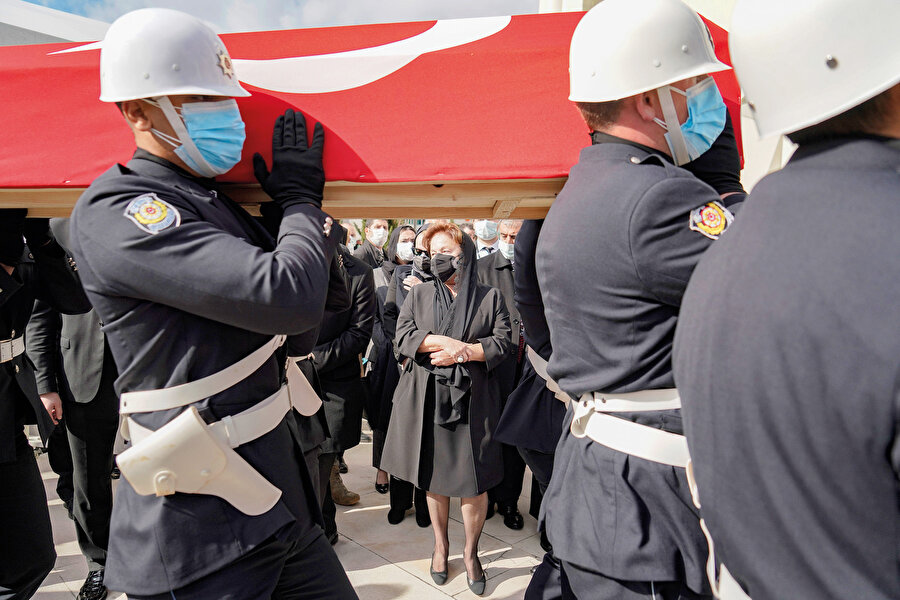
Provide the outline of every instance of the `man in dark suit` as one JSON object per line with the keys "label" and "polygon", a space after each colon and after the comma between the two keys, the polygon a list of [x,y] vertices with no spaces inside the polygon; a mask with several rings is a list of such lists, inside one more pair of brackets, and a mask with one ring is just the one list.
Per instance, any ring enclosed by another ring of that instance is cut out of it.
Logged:
{"label": "man in dark suit", "polygon": [[62,315],[38,299],[26,332],[28,354],[34,364],[38,390],[43,400],[61,400],[66,421],[67,441],[72,457],[74,497],[73,509],[79,546],[88,563],[89,573],[78,595],[78,600],[99,600],[106,597],[107,592],[103,582],[112,507],[112,489],[110,475],[113,465],[113,450],[118,422],[118,399],[113,386],[118,373],[101,329],[102,324],[94,310],[82,315]]}
{"label": "man in dark suit", "polygon": [[365,239],[362,243],[352,254],[353,257],[361,261],[373,269],[380,267],[385,260],[384,245],[387,241],[390,228],[387,219],[371,219],[366,222],[365,233]]}
{"label": "man in dark suit", "polygon": [[[521,376],[524,353],[523,330],[519,313],[515,306],[514,297],[515,290],[514,275],[514,245],[516,237],[523,224],[523,220],[502,220],[498,226],[497,251],[480,258],[478,262],[478,274],[480,282],[499,289],[510,312],[513,352],[495,371],[499,379],[502,402],[504,407],[509,396],[516,387]],[[517,449],[512,445],[502,444],[504,477],[499,485],[489,491],[489,498],[487,518],[493,516],[495,510],[504,516],[504,523],[508,528],[516,530],[523,528],[524,522],[517,506],[517,501],[522,491],[525,464]]]}
{"label": "man in dark suit", "polygon": [[[23,334],[32,310],[35,298],[42,298],[60,310],[75,312],[89,310],[89,305],[78,283],[73,262],[68,261],[63,251],[52,237],[45,221],[25,219],[25,209],[0,210],[0,599],[30,598],[53,567],[55,554],[44,486],[31,448],[24,433],[24,423],[37,423],[42,439],[46,440],[55,421],[62,416],[62,405],[51,403],[43,407],[36,388],[32,365],[25,353]],[[23,241],[23,233],[28,243],[27,249]]]}
{"label": "man in dark suit", "polygon": [[[345,451],[359,444],[362,414],[366,398],[366,388],[361,378],[362,372],[361,356],[370,342],[375,321],[376,301],[373,270],[362,261],[352,256],[346,246],[340,245],[338,251],[349,282],[350,306],[343,310],[334,311],[325,309],[317,342],[312,354],[321,385],[326,396],[325,413],[331,436],[323,445],[322,457],[332,456],[336,458]],[[353,505],[359,501],[359,495],[344,487],[335,459],[329,481],[330,493],[326,493],[323,507],[326,535],[335,540],[336,528],[334,521],[336,509],[334,504]],[[346,229],[344,232],[342,241],[346,241]]]}

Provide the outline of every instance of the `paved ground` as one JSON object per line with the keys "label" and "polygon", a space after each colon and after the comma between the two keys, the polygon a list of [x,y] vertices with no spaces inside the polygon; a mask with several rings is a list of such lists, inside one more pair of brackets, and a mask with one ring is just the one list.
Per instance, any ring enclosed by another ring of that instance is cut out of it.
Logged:
{"label": "paved ground", "polygon": [[[337,523],[341,537],[335,548],[361,600],[477,598],[467,587],[462,555],[464,536],[458,500],[451,502],[449,579],[443,587],[435,586],[428,571],[433,542],[432,530],[418,528],[412,510],[401,524],[391,526],[387,521],[388,497],[374,491],[374,470],[371,466],[371,445],[363,443],[344,456],[351,472],[343,476],[347,487],[361,495],[360,503],[352,507],[338,507]],[[480,545],[480,556],[488,578],[485,598],[504,600],[522,599],[530,577],[530,569],[539,562],[542,555],[535,520],[527,514],[530,472],[526,472],[526,483],[519,505],[525,519],[525,528],[515,532],[504,526],[501,518],[497,516],[486,522]],[[55,492],[56,476],[50,469],[45,454],[39,460],[46,487],[58,558],[55,567],[35,597],[39,600],[70,600],[74,598],[87,573],[86,565],[77,545],[74,528]],[[124,594],[112,593],[109,600],[125,599]]]}

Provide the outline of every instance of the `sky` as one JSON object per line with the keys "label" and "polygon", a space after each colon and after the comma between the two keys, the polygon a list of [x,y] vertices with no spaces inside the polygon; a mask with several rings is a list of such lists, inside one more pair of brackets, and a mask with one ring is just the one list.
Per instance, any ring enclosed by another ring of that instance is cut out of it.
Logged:
{"label": "sky", "polygon": [[107,22],[111,22],[126,12],[145,7],[161,7],[174,8],[193,14],[218,27],[220,32],[246,31],[425,20],[537,13],[539,0],[27,0],[33,3]]}

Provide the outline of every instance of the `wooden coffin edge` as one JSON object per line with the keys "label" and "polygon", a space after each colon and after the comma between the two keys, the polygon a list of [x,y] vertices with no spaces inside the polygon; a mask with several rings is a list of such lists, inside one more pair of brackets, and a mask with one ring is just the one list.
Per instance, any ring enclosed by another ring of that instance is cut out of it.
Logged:
{"label": "wooden coffin edge", "polygon": [[[395,183],[330,182],[326,184],[323,209],[336,218],[511,218],[534,219],[543,218],[567,178],[527,179]],[[17,188],[13,189],[0,189],[0,208],[28,208],[31,217],[67,217],[84,188]],[[251,214],[259,215],[259,203],[269,200],[258,184],[224,184],[223,189],[232,198],[243,205]]]}

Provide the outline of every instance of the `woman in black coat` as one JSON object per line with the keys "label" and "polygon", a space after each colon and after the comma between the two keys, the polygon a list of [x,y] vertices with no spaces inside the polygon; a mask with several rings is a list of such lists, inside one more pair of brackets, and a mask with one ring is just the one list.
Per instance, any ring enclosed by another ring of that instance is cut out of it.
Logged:
{"label": "woman in black coat", "polygon": [[499,291],[478,283],[475,244],[454,224],[432,224],[423,238],[430,254],[433,282],[412,287],[398,317],[395,344],[404,366],[394,398],[394,406],[381,465],[389,472],[426,490],[435,539],[431,570],[437,584],[446,582],[449,547],[448,530],[449,496],[460,497],[466,537],[464,560],[470,589],[478,595],[484,592],[485,576],[476,552],[487,509],[487,490],[501,481],[503,473],[500,445],[493,437],[500,410],[499,382],[489,374],[511,351],[509,315]]}
{"label": "woman in black coat", "polygon": [[375,290],[377,302],[376,320],[372,335],[372,343],[367,356],[369,368],[367,368],[366,381],[369,391],[366,412],[369,424],[373,431],[372,464],[377,470],[375,486],[377,492],[384,494],[388,492],[388,473],[380,468],[381,457],[390,416],[392,399],[399,377],[399,367],[393,352],[393,335],[388,336],[383,327],[386,297],[391,279],[396,268],[412,261],[415,229],[407,224],[395,228],[390,235],[383,264],[374,270]]}

